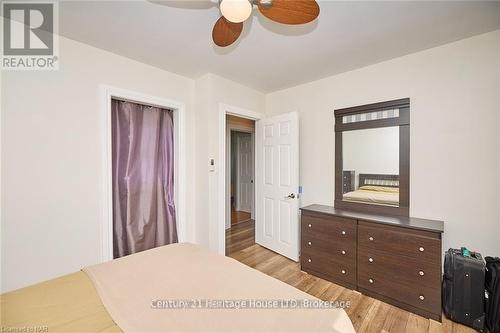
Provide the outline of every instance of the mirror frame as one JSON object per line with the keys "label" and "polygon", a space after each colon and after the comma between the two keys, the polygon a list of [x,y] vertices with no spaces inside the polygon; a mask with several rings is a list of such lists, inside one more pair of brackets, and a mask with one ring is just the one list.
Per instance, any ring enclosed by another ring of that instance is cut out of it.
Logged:
{"label": "mirror frame", "polygon": [[[400,216],[409,216],[409,209],[410,197],[409,193],[410,163],[410,98],[406,98],[396,100],[340,109],[334,110],[335,118],[335,198],[334,202],[335,208],[339,209],[360,211],[366,213],[395,215]],[[344,201],[342,188],[343,182],[343,154],[342,133],[348,131],[364,129],[388,127],[394,127],[399,125],[399,207],[395,207],[352,202]],[[347,123],[343,123],[343,116],[388,110],[399,109],[399,117],[382,119],[370,120]]]}

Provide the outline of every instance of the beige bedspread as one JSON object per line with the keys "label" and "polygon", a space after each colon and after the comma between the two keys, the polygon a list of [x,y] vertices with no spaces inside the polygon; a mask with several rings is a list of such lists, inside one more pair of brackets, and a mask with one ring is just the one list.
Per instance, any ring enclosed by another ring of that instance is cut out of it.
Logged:
{"label": "beige bedspread", "polygon": [[103,305],[91,281],[84,272],[77,272],[1,295],[1,327],[4,332],[35,332],[35,328],[39,328],[36,332],[60,333],[81,332],[117,333],[122,331],[112,319]]}
{"label": "beige bedspread", "polygon": [[343,196],[343,200],[355,202],[369,203],[374,204],[384,205],[399,206],[399,192],[390,192],[367,190],[356,190],[351,192],[345,193]]}
{"label": "beige bedspread", "polygon": [[93,282],[108,312],[121,329],[126,332],[296,332],[354,332],[351,322],[343,309],[221,309],[207,308],[185,309],[156,309],[160,305],[168,305],[167,301],[182,300],[195,300],[195,305],[199,305],[198,300],[278,300],[316,300],[315,298],[284,283],[246,266],[230,258],[215,254],[191,244],[174,244],[143,252],[84,269]]}

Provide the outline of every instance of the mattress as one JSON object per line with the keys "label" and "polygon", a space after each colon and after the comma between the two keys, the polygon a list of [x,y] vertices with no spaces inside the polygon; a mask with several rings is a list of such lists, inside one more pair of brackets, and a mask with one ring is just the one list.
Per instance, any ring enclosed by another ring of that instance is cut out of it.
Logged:
{"label": "mattress", "polygon": [[35,327],[46,326],[49,332],[193,332],[354,332],[352,323],[343,309],[334,308],[301,291],[225,256],[217,255],[192,244],[174,244],[146,251],[87,268],[82,272],[72,274],[40,284],[2,295],[2,326],[7,327]]}
{"label": "mattress", "polygon": [[385,191],[369,190],[360,189],[350,192],[343,194],[343,200],[353,202],[357,202],[375,204],[382,205],[399,206],[399,192],[389,192]]}

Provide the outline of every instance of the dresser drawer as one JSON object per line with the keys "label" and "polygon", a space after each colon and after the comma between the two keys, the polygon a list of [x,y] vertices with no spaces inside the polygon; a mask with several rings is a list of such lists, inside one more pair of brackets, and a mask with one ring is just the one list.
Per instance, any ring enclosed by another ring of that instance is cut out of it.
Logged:
{"label": "dresser drawer", "polygon": [[360,268],[357,281],[358,287],[395,300],[435,314],[441,314],[441,289],[429,288],[420,284],[404,284],[390,276],[388,273],[371,273]]}
{"label": "dresser drawer", "polygon": [[313,235],[303,234],[301,244],[301,253],[311,256],[318,256],[316,255],[328,256],[331,261],[354,266],[357,258],[356,251],[356,246],[355,242],[337,242],[316,237],[313,237]]}
{"label": "dresser drawer", "polygon": [[352,239],[349,237],[344,237],[336,235],[332,235],[331,233],[324,233],[314,230],[303,230],[301,237],[301,251],[318,252],[330,255],[333,257],[348,258],[355,264],[356,258],[356,254],[357,248],[356,239]]}
{"label": "dresser drawer", "polygon": [[413,230],[406,228],[396,227],[373,223],[369,222],[359,221],[358,230],[358,246],[381,251],[400,256],[404,256],[414,258],[421,262],[431,262],[440,265],[441,261],[441,241],[438,234],[418,230]]}
{"label": "dresser drawer", "polygon": [[356,268],[355,263],[341,262],[334,260],[337,258],[328,255],[312,252],[306,250],[301,253],[300,261],[302,270],[314,273],[319,273],[327,279],[334,282],[342,281],[352,285],[356,285]]}
{"label": "dresser drawer", "polygon": [[302,235],[311,235],[314,237],[322,237],[323,239],[327,239],[331,241],[342,242],[342,241],[355,243],[357,238],[357,225],[356,220],[345,219],[336,217],[323,217],[319,215],[315,215],[303,214],[301,218],[301,229]]}
{"label": "dresser drawer", "polygon": [[376,279],[388,278],[411,287],[420,286],[431,289],[437,290],[441,290],[441,272],[440,265],[435,263],[406,257],[403,257],[364,247],[358,248],[358,275],[369,276]]}

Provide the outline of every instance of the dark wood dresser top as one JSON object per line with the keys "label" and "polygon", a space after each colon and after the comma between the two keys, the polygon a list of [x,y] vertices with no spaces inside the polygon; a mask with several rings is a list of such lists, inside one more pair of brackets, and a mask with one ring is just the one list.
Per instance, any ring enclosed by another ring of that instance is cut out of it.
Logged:
{"label": "dark wood dresser top", "polygon": [[397,226],[420,230],[442,233],[444,232],[444,222],[442,221],[417,218],[400,216],[395,216],[371,214],[337,209],[331,206],[313,204],[300,209],[304,211],[325,214],[334,216],[366,221]]}

